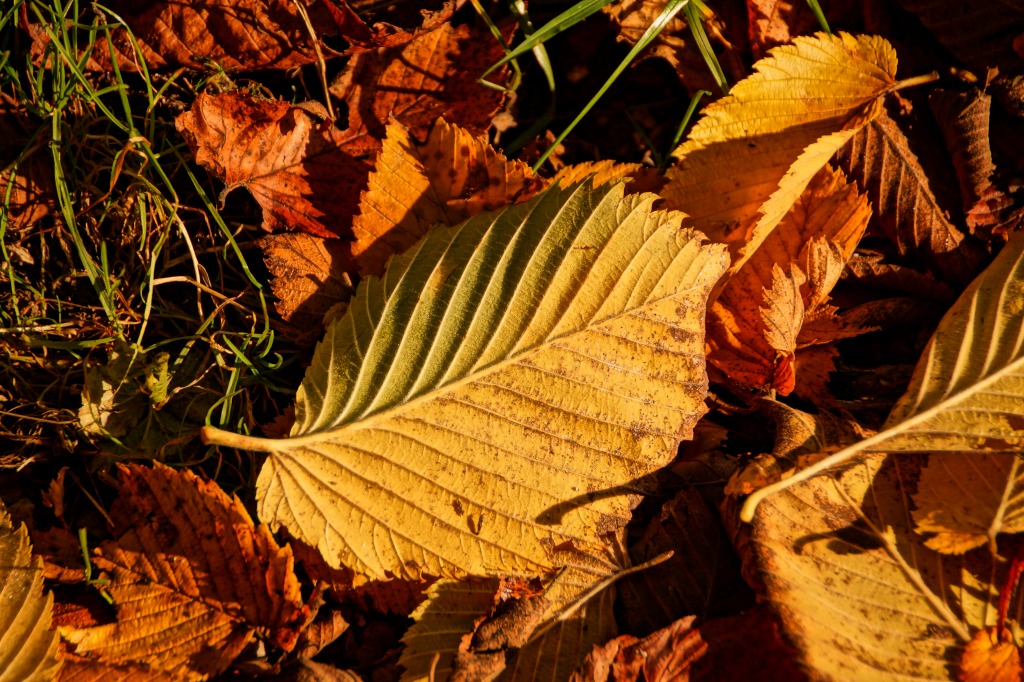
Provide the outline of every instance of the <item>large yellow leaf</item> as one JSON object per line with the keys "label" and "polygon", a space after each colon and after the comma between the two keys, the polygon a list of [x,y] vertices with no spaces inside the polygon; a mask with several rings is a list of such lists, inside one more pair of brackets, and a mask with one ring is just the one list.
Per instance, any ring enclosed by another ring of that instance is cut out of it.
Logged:
{"label": "large yellow leaf", "polygon": [[724,248],[704,245],[702,234],[681,228],[680,213],[652,211],[653,194],[624,197],[621,184],[592,188],[585,183],[565,189],[554,188],[527,202],[433,231],[408,253],[393,258],[383,278],[364,280],[344,317],[333,324],[317,351],[297,396],[296,422],[289,439],[266,441],[204,428],[204,441],[269,452],[257,484],[261,518],[318,547],[329,564],[350,566],[359,576],[371,578],[503,573],[551,568],[550,550],[567,541],[580,550],[599,551],[605,534],[626,522],[642,476],[665,464],[705,410],[704,319],[707,294],[727,266]]}
{"label": "large yellow leaf", "polygon": [[0,501],[0,682],[42,682],[53,679],[59,669],[56,657],[57,634],[49,629],[53,599],[50,593],[43,594],[43,569],[41,560],[32,558],[32,549],[25,526],[14,527],[4,505]]}
{"label": "large yellow leaf", "polygon": [[756,73],[737,84],[729,96],[709,105],[687,139],[674,153],[680,161],[667,173],[668,181],[663,191],[669,206],[686,212],[713,241],[730,245],[735,269],[754,252],[799,197],[809,181],[853,134],[881,111],[881,96],[913,81],[895,82],[896,56],[890,44],[880,37],[843,34],[796,38],[793,44],[771,49],[770,56],[754,64]]}

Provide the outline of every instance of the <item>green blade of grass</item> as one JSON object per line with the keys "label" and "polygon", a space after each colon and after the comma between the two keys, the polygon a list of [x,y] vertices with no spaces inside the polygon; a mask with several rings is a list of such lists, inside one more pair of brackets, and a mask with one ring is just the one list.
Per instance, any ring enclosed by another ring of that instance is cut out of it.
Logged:
{"label": "green blade of grass", "polygon": [[614,0],[582,0],[551,20],[527,38],[523,42],[486,70],[479,78],[484,78],[489,74],[506,63],[532,50],[536,46],[542,44],[563,31],[590,16],[612,2]]}
{"label": "green blade of grass", "polygon": [[703,26],[698,8],[693,4],[687,4],[684,10],[687,18],[687,23],[703,57],[716,82],[724,94],[729,94],[729,87],[724,71],[719,63]]}
{"label": "green blade of grass", "polygon": [[817,0],[807,0],[808,5],[818,21],[818,22],[821,27],[828,35],[832,35],[831,31],[825,16]]}
{"label": "green blade of grass", "polygon": [[611,86],[618,77],[629,65],[661,32],[676,15],[688,5],[690,0],[669,0],[663,11],[651,24],[627,55],[620,63],[598,91],[532,167],[533,171],[537,172],[551,154],[593,107]]}

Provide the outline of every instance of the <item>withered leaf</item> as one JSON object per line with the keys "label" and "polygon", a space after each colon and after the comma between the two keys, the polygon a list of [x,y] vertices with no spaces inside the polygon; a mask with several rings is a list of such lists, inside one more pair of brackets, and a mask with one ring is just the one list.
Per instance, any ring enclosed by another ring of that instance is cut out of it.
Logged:
{"label": "withered leaf", "polygon": [[1012,199],[992,183],[992,177],[996,170],[989,141],[990,131],[991,96],[979,91],[962,93],[936,89],[929,97],[929,102],[952,158],[959,182],[968,232],[986,239],[996,232],[1004,235],[1014,218]]}
{"label": "withered leaf", "polygon": [[836,155],[837,164],[866,191],[877,215],[881,228],[902,254],[914,254],[935,267],[949,280],[964,282],[973,277],[982,258],[980,247],[956,226],[931,189],[927,174],[912,151],[906,136],[889,115],[883,112],[854,136]]}
{"label": "withered leaf", "polygon": [[117,540],[105,542],[97,551],[92,563],[111,576],[107,589],[119,612],[114,624],[80,628],[66,625],[61,632],[74,645],[76,654],[105,664],[135,665],[201,680],[223,671],[255,635],[286,652],[294,647],[301,618],[301,597],[290,548],[279,547],[265,526],[255,527],[240,501],[225,494],[213,483],[203,481],[188,471],[176,472],[158,463],[151,469],[136,465],[120,467],[121,493],[110,514],[118,522]]}
{"label": "withered leaf", "polygon": [[709,312],[708,327],[709,361],[724,372],[731,384],[757,391],[773,389],[786,396],[797,387],[798,348],[829,342],[842,336],[837,332],[829,337],[820,334],[812,338],[800,337],[806,316],[834,318],[834,309],[826,305],[830,293],[866,228],[871,214],[866,198],[841,173],[826,167],[813,178],[805,191],[777,226],[729,279]]}
{"label": "withered leaf", "polygon": [[56,682],[184,682],[189,678],[176,675],[172,672],[151,669],[141,665],[114,665],[88,660],[63,660]]}
{"label": "withered leaf", "polygon": [[1006,637],[1002,638],[998,635],[995,627],[978,630],[964,649],[960,660],[957,675],[958,682],[1019,682],[1024,674],[1024,667],[1022,667],[1020,649],[1013,642],[1007,631]]}
{"label": "withered leaf", "polygon": [[694,488],[690,487],[680,492],[663,506],[660,513],[651,520],[640,539],[630,550],[634,564],[644,563],[670,550],[675,554],[668,560],[622,579],[616,585],[626,631],[641,636],[670,625],[682,613],[693,614],[702,620],[736,610],[750,602],[752,596],[739,571],[740,565],[718,516]]}
{"label": "withered leaf", "polygon": [[223,93],[218,95],[200,94],[189,110],[177,117],[176,124],[199,162],[225,183],[221,199],[236,188],[243,187],[250,191],[264,213],[263,227],[269,231],[298,230],[325,238],[345,234],[358,204],[360,191],[365,184],[370,165],[363,158],[376,150],[378,143],[363,133],[343,132],[331,126],[323,127],[304,110],[281,101],[262,101],[237,93]]}
{"label": "withered leaf", "polygon": [[988,67],[996,67],[1006,74],[1018,71],[1024,62],[1024,58],[1014,50],[1014,40],[1024,32],[1024,5],[1018,0],[996,0],[992,2],[961,2],[957,0],[899,0],[899,4],[918,15],[922,23],[959,59],[979,74],[983,74]]}
{"label": "withered leaf", "polygon": [[[505,98],[502,92],[484,87],[475,81],[477,76],[505,54],[500,45],[486,29],[473,24],[452,25],[444,24],[398,47],[382,48],[353,56],[346,68],[331,85],[331,93],[348,104],[348,135],[355,136],[366,134],[378,139],[384,138],[390,117],[395,117],[418,138],[439,118],[466,129],[473,135],[480,135],[489,128],[492,117]],[[489,75],[500,83],[502,73]]]}
{"label": "withered leaf", "polygon": [[509,161],[482,136],[475,137],[466,130],[440,119],[430,127],[425,140],[420,142],[411,136],[406,128],[395,120],[391,124],[360,204],[359,213],[353,223],[354,242],[351,246],[353,257],[363,273],[380,275],[388,257],[409,248],[425,235],[429,228],[437,224],[454,225],[484,210],[494,210],[514,202],[528,199],[547,184],[520,161]]}
{"label": "withered leaf", "polygon": [[272,276],[271,288],[276,298],[275,308],[280,316],[290,325],[285,331],[287,335],[301,342],[307,343],[320,336],[323,328],[344,311],[344,305],[355,290],[349,274],[353,269],[346,244],[338,239],[325,239],[301,233],[271,235],[259,240],[267,267]]}
{"label": "withered leaf", "polygon": [[690,667],[706,653],[707,645],[701,638],[699,632],[692,627],[695,616],[680,619],[663,629],[655,632],[642,639],[629,635],[623,635],[601,646],[596,646],[571,678],[570,682],[687,682],[690,678]]}
{"label": "withered leaf", "polygon": [[[132,42],[133,36],[149,71],[184,67],[202,70],[214,65],[225,70],[289,69],[316,62],[318,57],[313,42],[326,35],[364,42],[369,38],[368,28],[345,4],[336,0],[311,0],[302,2],[313,30],[313,36],[293,0],[238,0],[231,2],[213,2],[206,0],[157,1],[140,3],[129,0],[112,0],[104,5],[131,30],[131,35],[118,23],[111,21],[111,43],[101,34],[92,47],[86,68],[112,70],[111,49],[121,71],[139,70],[140,56]],[[40,55],[49,41],[47,34],[37,28],[34,32],[33,54]]]}

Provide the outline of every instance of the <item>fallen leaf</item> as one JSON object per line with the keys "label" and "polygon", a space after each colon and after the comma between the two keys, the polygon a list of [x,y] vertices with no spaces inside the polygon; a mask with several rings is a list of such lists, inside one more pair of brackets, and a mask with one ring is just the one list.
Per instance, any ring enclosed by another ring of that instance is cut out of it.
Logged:
{"label": "fallen leaf", "polygon": [[112,665],[91,661],[76,661],[64,660],[57,677],[57,682],[183,682],[188,678],[180,677],[172,673],[134,665]]}
{"label": "fallen leaf", "polygon": [[709,362],[723,371],[730,384],[757,392],[773,389],[783,395],[791,393],[798,384],[798,349],[828,343],[844,336],[837,328],[830,334],[808,334],[803,332],[806,317],[821,324],[821,319],[835,320],[835,309],[827,305],[831,291],[865,231],[871,214],[866,198],[840,173],[827,167],[818,173],[784,218],[728,280],[712,306],[708,318]]}
{"label": "fallen leaf", "polygon": [[57,655],[58,635],[49,629],[53,598],[52,593],[43,593],[43,566],[39,558],[33,558],[28,532],[23,524],[15,528],[4,504],[0,501],[0,643],[0,680],[15,682],[44,682],[54,679],[58,666]]}
{"label": "fallen leaf", "polygon": [[998,533],[1015,533],[1024,530],[1024,473],[1020,469],[1020,458],[1015,454],[972,453],[968,455],[935,456],[923,470],[913,497],[915,508],[913,516],[917,532],[930,535],[925,545],[941,553],[959,554],[995,541]]}
{"label": "fallen leaf", "polygon": [[837,163],[868,195],[883,231],[903,255],[910,254],[918,256],[937,268],[944,279],[963,282],[975,276],[983,255],[977,243],[968,238],[953,222],[930,188],[928,177],[912,151],[906,136],[887,114],[883,113],[860,131],[837,155]]}
{"label": "fallen leaf", "polygon": [[269,231],[298,230],[324,238],[345,234],[358,204],[360,191],[365,185],[369,165],[363,158],[375,152],[379,143],[365,134],[322,127],[303,109],[281,101],[262,102],[236,92],[217,95],[199,94],[190,110],[177,117],[176,126],[188,143],[197,161],[225,183],[220,199],[239,187],[247,188],[264,211],[263,228]]}
{"label": "fallen leaf", "polygon": [[979,91],[965,93],[937,90],[929,96],[929,102],[951,155],[960,185],[962,202],[968,231],[986,240],[997,234],[1005,236],[1013,222],[1012,199],[993,184],[992,177],[996,170],[989,141],[990,131],[991,96]]}
{"label": "fallen leaf", "polygon": [[1024,6],[1017,0],[999,0],[989,3],[962,3],[957,0],[899,0],[899,4],[909,11],[914,12],[925,26],[961,61],[981,75],[990,67],[995,67],[1006,73],[1017,72],[1024,63],[1024,59],[1014,51],[1014,39],[1024,31]]}
{"label": "fallen leaf", "polygon": [[[718,91],[718,86],[691,34],[683,14],[679,12],[661,31],[641,55],[640,60],[658,56],[667,61],[679,76],[684,85],[692,92],[702,89]],[[607,5],[603,10],[618,28],[618,40],[634,45],[666,8],[669,0],[624,0]],[[705,17],[705,26],[710,38],[714,39],[718,59],[728,67],[731,76],[737,80],[745,74],[745,67],[734,53],[732,46],[722,35],[723,23],[709,8]]]}
{"label": "fallen leaf", "polygon": [[340,669],[334,666],[303,658],[301,658],[285,668],[283,672],[269,680],[273,682],[363,682],[363,678],[351,671]]}
{"label": "fallen leaf", "polygon": [[668,560],[622,579],[617,586],[624,630],[637,635],[644,635],[668,626],[682,613],[693,614],[701,620],[737,611],[751,602],[752,596],[740,573],[740,564],[717,513],[710,508],[694,487],[689,487],[664,504],[659,514],[651,520],[640,539],[629,550],[635,564],[641,564],[671,550],[675,554]]}
{"label": "fallen leaf", "polygon": [[705,232],[712,241],[728,245],[733,258],[732,274],[752,255],[799,198],[806,186],[842,145],[881,111],[881,97],[901,86],[895,81],[896,55],[889,43],[878,37],[843,34],[796,38],[793,44],[772,49],[769,57],[754,64],[755,73],[734,86],[730,95],[709,105],[684,142],[674,153],[679,162],[667,172],[667,182],[662,192],[669,207],[687,212],[695,226]]}
{"label": "fallen leaf", "polygon": [[52,163],[41,152],[47,148],[41,145],[37,151],[14,163],[25,148],[28,136],[26,128],[29,124],[19,114],[9,110],[6,99],[0,99],[0,158],[9,159],[0,173],[0,208],[6,213],[5,232],[5,245],[9,251],[17,243],[17,239],[38,221],[56,209],[56,189],[54,184]]}
{"label": "fallen leaf", "polygon": [[359,52],[366,48],[390,47],[406,43],[424,32],[428,32],[449,21],[456,10],[464,4],[465,0],[426,0],[414,3],[381,3],[376,0],[350,0],[344,3],[357,15],[372,25],[371,37],[360,42],[350,49],[349,53]]}
{"label": "fallen leaf", "polygon": [[868,252],[853,254],[844,271],[844,277],[859,288],[891,294],[910,296],[924,300],[941,303],[948,307],[956,298],[956,294],[949,285],[936,279],[934,275],[917,271],[901,264],[884,262],[881,255]]}
{"label": "fallen leaf", "polygon": [[[490,126],[491,119],[504,101],[505,93],[479,85],[475,78],[504,55],[504,51],[488,30],[475,24],[463,24],[457,27],[445,23],[399,47],[383,48],[355,55],[331,85],[330,92],[348,105],[348,127],[345,134],[355,137],[366,135],[382,140],[392,116],[418,137],[440,118],[465,129],[472,135],[482,135]],[[504,72],[490,74],[488,79],[501,84]]]}
{"label": "fallen leaf", "polygon": [[624,197],[621,185],[592,187],[552,188],[529,201],[475,217],[455,228],[437,227],[412,250],[392,259],[383,279],[364,279],[346,315],[330,328],[299,391],[292,438],[280,440],[253,439],[206,428],[205,442],[269,451],[258,482],[261,518],[318,548],[330,565],[346,565],[365,578],[478,575],[550,569],[551,548],[570,541],[580,551],[601,553],[603,534],[625,523],[640,477],[669,460],[704,408],[703,326],[705,295],[724,269],[724,249],[701,246],[701,235],[680,228],[678,214],[651,211],[654,195]]}
{"label": "fallen leaf", "polygon": [[324,648],[337,640],[348,629],[349,624],[339,609],[321,607],[316,617],[299,635],[293,654],[300,659],[310,659],[320,653]]}
{"label": "fallen leaf", "polygon": [[595,647],[579,669],[570,678],[570,682],[634,682],[641,680],[648,682],[688,682],[691,666],[704,655],[708,647],[701,639],[699,632],[692,627],[695,617],[690,616],[676,621],[671,625],[642,639],[629,635],[623,635],[601,646]]}
{"label": "fallen leaf", "polygon": [[305,344],[320,336],[326,325],[344,312],[344,306],[355,290],[349,273],[354,271],[346,243],[336,239],[324,239],[301,233],[270,235],[259,240],[267,267],[272,276],[271,288],[276,298],[275,309],[289,325],[285,331],[288,336]]}
{"label": "fallen leaf", "polygon": [[807,675],[796,667],[791,646],[785,643],[780,636],[778,625],[765,607],[758,606],[737,616],[713,619],[702,623],[698,630],[700,637],[707,646],[705,654],[692,665],[690,673],[692,682],[717,682],[721,680],[756,680],[760,682],[792,682],[805,679]]}
{"label": "fallen leaf", "polygon": [[354,241],[351,246],[353,257],[363,273],[380,275],[388,258],[413,246],[435,224],[455,225],[484,210],[493,210],[527,199],[547,184],[520,161],[509,161],[482,136],[474,137],[466,130],[440,119],[430,127],[424,142],[416,141],[401,124],[393,121],[369,179],[368,188],[363,192],[359,210],[353,224]]}
{"label": "fallen leaf", "polygon": [[993,627],[976,631],[971,641],[964,649],[957,674],[957,682],[1019,682],[1024,674],[1020,658],[1020,650],[1010,639],[1002,640]]}
{"label": "fallen leaf", "polygon": [[[750,0],[745,3],[748,14],[748,27],[750,44],[755,58],[761,58],[769,49],[790,42],[798,36],[811,34],[819,28],[819,23],[808,3],[797,0]],[[833,0],[821,3],[822,9],[827,13],[830,25],[850,25],[854,22],[841,20],[860,10],[859,3]]]}
{"label": "fallen leaf", "polygon": [[106,664],[138,666],[178,674],[197,681],[223,671],[256,634],[269,645],[288,651],[294,647],[301,621],[301,597],[290,548],[277,545],[266,526],[255,527],[238,498],[230,498],[213,483],[202,481],[189,471],[176,472],[156,462],[153,469],[136,465],[120,467],[121,493],[110,514],[118,522],[117,540],[103,543],[93,559],[93,565],[111,575],[106,588],[119,612],[117,623],[84,628],[62,627],[62,635],[74,645],[75,654]]}
{"label": "fallen leaf", "polygon": [[[86,67],[90,69],[113,70],[111,51],[118,68],[123,71],[140,71],[140,56],[149,72],[185,67],[205,71],[212,66],[225,70],[290,69],[317,62],[317,53],[313,43],[325,36],[335,36],[365,43],[370,37],[368,29],[344,3],[333,0],[314,0],[303,3],[313,34],[293,0],[243,0],[229,3],[194,0],[135,3],[128,0],[112,0],[105,6],[119,22],[110,21],[110,42],[101,33],[91,47]],[[46,33],[37,27],[34,33],[33,55],[42,55],[50,41]]]}
{"label": "fallen leaf", "polygon": [[[463,637],[470,633],[493,605],[499,585],[499,578],[466,578],[459,580],[441,580],[433,584],[427,591],[427,599],[411,616],[414,622],[401,640],[405,646],[399,663],[405,670],[402,680],[428,680],[433,666],[436,679],[446,679],[445,672],[452,670],[455,655],[458,651]],[[435,664],[434,660],[435,654],[440,655]]]}

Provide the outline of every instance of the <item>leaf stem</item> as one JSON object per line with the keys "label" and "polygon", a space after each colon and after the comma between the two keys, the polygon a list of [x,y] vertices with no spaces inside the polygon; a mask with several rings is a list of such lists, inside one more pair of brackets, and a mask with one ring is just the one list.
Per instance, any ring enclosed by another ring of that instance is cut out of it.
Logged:
{"label": "leaf stem", "polygon": [[905,79],[897,82],[888,91],[893,92],[907,88],[926,84],[937,81],[940,78],[938,72],[932,71],[933,72]]}
{"label": "leaf stem", "polygon": [[200,437],[203,445],[215,445],[231,447],[248,451],[263,452],[271,453],[279,450],[281,439],[273,439],[261,438],[227,431],[211,426],[203,426],[200,431]]}

